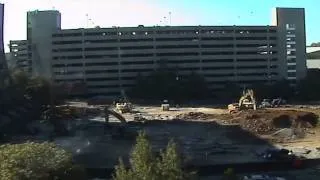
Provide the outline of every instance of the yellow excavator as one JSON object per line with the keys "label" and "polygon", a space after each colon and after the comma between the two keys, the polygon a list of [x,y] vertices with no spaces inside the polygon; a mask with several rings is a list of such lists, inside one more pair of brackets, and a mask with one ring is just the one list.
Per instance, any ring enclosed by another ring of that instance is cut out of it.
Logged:
{"label": "yellow excavator", "polygon": [[122,114],[123,113],[128,113],[132,111],[133,107],[129,100],[128,99],[124,91],[125,90],[121,90],[121,93],[123,98],[123,102],[116,103],[116,107],[117,111],[118,111]]}
{"label": "yellow excavator", "polygon": [[228,109],[229,113],[234,113],[242,110],[246,110],[251,109],[256,110],[256,101],[254,95],[254,91],[251,89],[245,89],[244,91],[243,89],[242,96],[240,98],[238,103],[233,103],[228,105]]}

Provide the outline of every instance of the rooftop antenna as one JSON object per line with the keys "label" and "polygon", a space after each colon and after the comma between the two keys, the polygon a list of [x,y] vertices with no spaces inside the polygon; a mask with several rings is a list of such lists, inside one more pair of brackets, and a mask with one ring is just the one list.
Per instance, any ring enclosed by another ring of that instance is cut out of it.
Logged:
{"label": "rooftop antenna", "polygon": [[170,27],[171,25],[171,10],[169,13],[169,17]]}
{"label": "rooftop antenna", "polygon": [[[93,20],[92,21],[92,17],[91,19],[87,13],[86,16],[86,26],[88,29],[90,25],[95,26],[95,24]],[[90,23],[92,24],[89,24]]]}
{"label": "rooftop antenna", "polygon": [[86,15],[86,28],[88,28],[89,24],[89,18],[87,13]]}
{"label": "rooftop antenna", "polygon": [[52,10],[55,10],[55,7],[52,1],[53,0],[49,0],[50,5],[52,6]]}

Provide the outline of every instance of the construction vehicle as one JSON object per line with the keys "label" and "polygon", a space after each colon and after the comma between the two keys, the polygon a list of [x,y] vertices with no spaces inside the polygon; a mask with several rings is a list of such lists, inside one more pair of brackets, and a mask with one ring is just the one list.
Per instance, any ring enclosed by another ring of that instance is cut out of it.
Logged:
{"label": "construction vehicle", "polygon": [[234,104],[229,104],[228,106],[228,110],[230,114],[235,113],[239,111],[239,104],[237,103],[232,103]]}
{"label": "construction vehicle", "polygon": [[278,106],[282,105],[286,103],[285,100],[284,100],[280,98],[275,98],[277,99],[273,99],[271,103],[272,105],[272,107],[280,107]]}
{"label": "construction vehicle", "polygon": [[239,109],[242,110],[251,109],[256,110],[256,101],[254,97],[254,93],[252,89],[246,89],[248,90],[244,90],[242,94],[244,94],[240,97],[239,102]]}
{"label": "construction vehicle", "polygon": [[270,108],[279,107],[281,105],[286,103],[283,99],[279,98],[277,98],[272,100],[268,99],[263,99],[263,101],[262,101],[260,106],[258,107],[263,108]]}
{"label": "construction vehicle", "polygon": [[229,113],[233,113],[238,111],[251,109],[256,110],[256,101],[254,95],[254,93],[252,89],[247,89],[243,91],[242,95],[239,100],[238,104],[236,103],[229,104],[228,107]]}
{"label": "construction vehicle", "polygon": [[170,105],[168,101],[169,100],[164,100],[162,104],[161,103],[161,107],[162,111],[169,111],[170,109]]}
{"label": "construction vehicle", "polygon": [[259,107],[262,108],[268,108],[272,107],[271,100],[269,99],[263,99]]}
{"label": "construction vehicle", "polygon": [[132,111],[133,107],[129,100],[128,99],[126,95],[124,90],[121,90],[121,92],[123,99],[121,102],[116,103],[116,107],[117,111],[119,111],[121,113],[128,113]]}

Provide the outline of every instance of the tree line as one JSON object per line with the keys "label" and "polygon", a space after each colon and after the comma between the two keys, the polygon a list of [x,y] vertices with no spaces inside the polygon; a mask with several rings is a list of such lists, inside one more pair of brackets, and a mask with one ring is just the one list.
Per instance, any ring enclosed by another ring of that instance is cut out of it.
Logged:
{"label": "tree line", "polygon": [[[241,94],[244,87],[232,82],[225,82],[223,91],[215,92],[210,89],[207,82],[203,76],[194,72],[186,75],[179,75],[175,70],[158,70],[145,77],[138,73],[135,86],[127,92],[130,97],[139,99],[152,100],[159,100],[168,99],[179,102],[183,102],[193,100],[213,99],[233,100],[237,100]],[[307,76],[296,84],[296,86],[291,86],[289,81],[285,79],[270,83],[258,83],[252,84],[245,88],[252,88],[255,92],[256,97],[259,101],[265,98],[278,98],[280,97],[288,100],[297,101],[313,101],[320,100],[320,81],[316,78],[320,77],[320,70],[312,69],[308,71]]]}

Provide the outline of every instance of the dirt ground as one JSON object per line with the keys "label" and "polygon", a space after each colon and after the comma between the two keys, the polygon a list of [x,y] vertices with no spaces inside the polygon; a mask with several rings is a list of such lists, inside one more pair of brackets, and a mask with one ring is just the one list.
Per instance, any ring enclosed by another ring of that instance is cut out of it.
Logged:
{"label": "dirt ground", "polygon": [[[123,115],[128,122],[134,121],[134,117],[139,116],[144,121],[133,123],[129,123],[123,134],[130,134],[124,138],[113,138],[109,133],[105,134],[103,128],[104,120],[102,116],[98,116],[90,119],[90,123],[85,130],[79,131],[78,137],[66,139],[56,139],[57,143],[77,154],[78,161],[90,166],[105,167],[113,167],[118,161],[119,157],[127,158],[134,143],[135,135],[131,133],[140,130],[145,130],[151,141],[155,150],[164,149],[170,138],[172,138],[178,143],[187,163],[198,165],[243,162],[249,162],[264,161],[256,154],[268,148],[287,148],[308,158],[320,158],[320,128],[314,125],[320,114],[320,107],[297,107],[257,110],[258,111],[248,111],[230,115],[226,109],[219,109],[206,106],[193,108],[185,107],[181,107],[173,108],[169,111],[161,111],[160,106],[136,106],[134,108],[134,113],[127,113]],[[118,121],[111,117],[110,122]]]}
{"label": "dirt ground", "polygon": [[[318,150],[320,147],[320,128],[318,125],[318,120],[320,116],[320,106],[293,106],[285,108],[276,108],[262,109],[255,111],[246,111],[230,115],[225,107],[225,109],[220,109],[209,107],[185,108],[173,108],[169,111],[163,111],[158,107],[136,107],[137,111],[147,119],[170,120],[192,121],[211,122],[215,122],[220,125],[224,126],[231,125],[239,125],[243,130],[251,133],[255,136],[264,140],[276,147],[300,150],[301,149],[309,149],[316,152],[316,154],[309,154],[311,159],[320,156]],[[228,137],[233,136],[233,138],[240,138],[243,136],[234,131],[233,133],[228,135]],[[242,131],[238,133],[243,133]]]}

